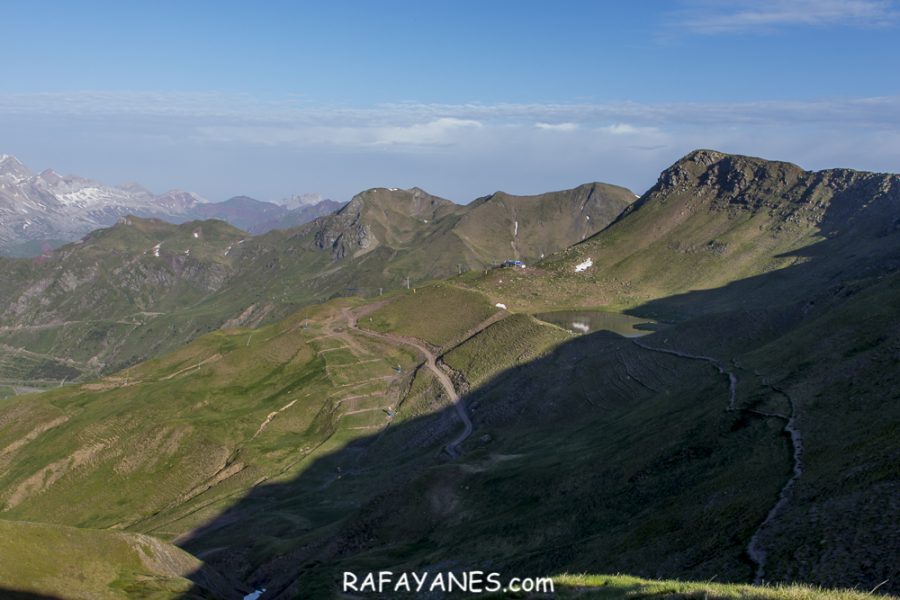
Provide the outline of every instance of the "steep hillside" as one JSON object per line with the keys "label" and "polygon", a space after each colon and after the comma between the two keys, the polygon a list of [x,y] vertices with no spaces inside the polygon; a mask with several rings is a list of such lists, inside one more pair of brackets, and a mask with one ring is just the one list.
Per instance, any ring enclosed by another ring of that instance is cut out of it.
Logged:
{"label": "steep hillside", "polygon": [[[55,381],[106,372],[171,349],[219,326],[252,326],[282,318],[300,306],[339,296],[375,296],[387,290],[485,266],[521,252],[555,251],[606,225],[632,199],[629,191],[598,183],[537,197],[488,199],[464,207],[417,190],[371,189],[357,196],[341,210],[296,228],[253,237],[218,222],[188,223],[177,226],[135,217],[35,260],[0,259],[0,276],[4,281],[0,299],[4,327],[0,331],[0,380],[16,382],[40,380]],[[522,231],[510,227],[501,204],[517,208]]]}
{"label": "steep hillside", "polygon": [[[0,520],[0,596],[7,598],[56,598],[68,600],[124,600],[137,597],[144,598],[199,600],[206,598],[237,598],[238,594],[219,576],[212,574],[199,577],[203,563],[181,550],[150,536],[120,532],[81,529],[43,524]],[[200,581],[200,586],[188,579],[189,575]]]}
{"label": "steep hillside", "polygon": [[[523,259],[527,260],[541,258],[560,249],[561,242],[567,247],[585,239],[612,222],[636,198],[630,190],[604,184],[592,183],[568,190],[531,196],[515,196],[501,192],[473,201],[467,213],[457,226],[457,235],[484,255],[496,256],[496,263],[504,258]],[[508,239],[511,231],[513,239]]]}
{"label": "steep hillside", "polygon": [[[662,173],[657,184],[601,233],[542,263],[539,271],[496,274],[478,285],[499,301],[521,310],[579,306],[636,307],[650,300],[697,290],[709,290],[742,280],[740,293],[709,294],[705,305],[684,302],[676,311],[707,312],[746,303],[752,297],[766,304],[770,298],[752,291],[759,275],[768,273],[768,293],[779,302],[799,299],[841,278],[862,277],[899,267],[900,176],[835,169],[811,173],[791,164],[701,150],[693,152]],[[665,304],[676,310],[674,301]]]}
{"label": "steep hillside", "polygon": [[[164,539],[186,541],[194,530],[215,523],[217,514],[235,505],[247,490],[272,482],[293,480],[300,472],[319,479],[317,486],[329,487],[340,476],[344,459],[307,470],[315,463],[408,419],[440,407],[426,391],[407,393],[419,357],[416,348],[360,333],[351,324],[357,302],[335,301],[273,326],[255,330],[229,330],[205,336],[175,353],[92,383],[1,401],[0,412],[0,454],[3,518],[51,522],[60,525],[145,532]],[[0,588],[23,588],[23,579],[0,568]],[[267,511],[275,523],[300,524],[289,512]],[[312,518],[327,524],[345,509],[337,506]],[[451,416],[430,435],[437,439],[455,426]],[[354,460],[363,461],[367,449],[359,446]],[[458,292],[478,303],[479,298],[470,292]],[[107,564],[127,558],[109,555]],[[267,533],[277,537],[280,525]]]}
{"label": "steep hillside", "polygon": [[[174,540],[213,567],[234,574],[245,586],[272,590],[272,597],[329,596],[343,569],[423,570],[440,560],[451,569],[491,567],[511,576],[606,570],[662,577],[689,577],[724,581],[785,580],[869,589],[894,575],[897,535],[880,523],[896,520],[900,457],[896,453],[900,278],[895,274],[805,311],[802,306],[699,317],[635,341],[605,332],[576,337],[524,315],[491,310],[485,299],[447,283],[403,294],[387,304],[335,301],[268,328],[214,333],[173,354],[89,384],[6,401],[0,412],[3,517],[99,528],[117,527]],[[440,303],[471,307],[455,318],[433,322]],[[443,363],[462,404],[457,405],[437,374]],[[787,423],[801,433],[800,473],[794,437],[786,434]],[[460,457],[453,461],[444,447],[459,439]],[[472,425],[467,435],[458,411],[461,406]]]}
{"label": "steep hillside", "polygon": [[[785,164],[698,150],[666,170],[657,186],[601,233],[526,269],[480,271],[370,299],[336,299],[259,329],[221,329],[167,355],[95,381],[0,401],[0,517],[82,527],[119,528],[172,541],[249,588],[267,590],[263,598],[332,597],[342,572],[494,569],[510,577],[601,572],[732,582],[793,582],[896,593],[900,536],[890,524],[900,521],[900,269],[900,206],[896,176],[837,171],[809,173]],[[288,293],[301,256],[320,260],[304,294],[340,284],[373,285],[415,248],[453,247],[467,215],[462,208],[419,191],[371,190],[340,212],[294,231],[255,238],[235,247],[248,294],[276,282]],[[577,336],[530,314],[548,308],[618,308],[667,320],[642,338],[628,338],[603,330]],[[603,594],[590,579],[565,592]],[[756,588],[670,593],[753,594]],[[429,262],[432,276],[453,263]]]}
{"label": "steep hillside", "polygon": [[[896,263],[900,241],[897,177],[838,170],[810,174],[790,165],[703,151],[689,155],[663,174],[660,184],[609,228],[571,250],[525,270],[503,270],[454,280],[484,291],[513,310],[625,305],[637,314],[661,315],[679,322],[645,338],[630,340],[602,332],[567,340],[566,334],[521,314],[482,326],[453,322],[457,303],[444,307],[446,294],[422,289],[370,314],[359,323],[388,335],[417,337],[433,343],[465,405],[472,433],[456,448],[463,455],[451,464],[421,462],[423,452],[438,452],[454,435],[437,442],[428,435],[446,414],[419,417],[370,440],[371,451],[325,493],[304,495],[316,482],[305,478],[253,492],[219,519],[222,527],[200,530],[188,548],[247,543],[246,528],[270,506],[305,516],[312,498],[355,498],[337,529],[312,527],[287,559],[274,554],[275,540],[250,542],[247,576],[291,596],[305,590],[328,590],[341,570],[373,565],[406,571],[439,563],[462,569],[490,564],[505,572],[528,574],[601,569],[653,576],[717,578],[732,581],[792,581],[893,591],[898,574],[891,557],[900,552],[900,537],[886,523],[898,521],[900,392],[900,279]],[[409,389],[447,398],[427,377]],[[710,240],[720,240],[720,250],[709,250]],[[574,266],[601,257],[579,272]]]}
{"label": "steep hillside", "polygon": [[[765,578],[872,587],[892,575],[893,531],[878,524],[896,518],[897,455],[892,433],[900,417],[891,398],[900,388],[895,369],[900,278],[893,276],[866,292],[845,296],[805,317],[801,309],[696,319],[636,342],[603,332],[577,338],[518,314],[492,322],[478,314],[455,323],[456,335],[429,322],[434,298],[426,289],[404,296],[402,337],[374,338],[353,328],[347,309],[366,327],[391,330],[380,305],[358,308],[341,301],[264,330],[227,332],[203,338],[181,352],[96,382],[6,404],[4,412],[5,516],[98,527],[118,526],[177,540],[213,565],[237,574],[247,585],[289,591],[328,589],[339,571],[371,564],[398,569],[420,569],[440,558],[459,568],[493,565],[510,575],[606,569],[664,576],[750,581],[760,566],[747,555],[753,541],[769,555]],[[417,368],[411,334],[447,343],[433,352],[444,355],[475,430],[462,441],[462,458],[450,463],[442,447],[460,431],[460,421],[443,387],[427,368]],[[803,471],[784,508],[762,528],[792,472],[792,441],[782,433],[788,417],[798,423],[804,444]],[[456,288],[435,294],[477,307],[488,304]],[[806,337],[817,331],[831,332],[811,355]],[[735,375],[734,397],[718,365]],[[847,435],[856,440],[852,456],[841,450]],[[857,398],[852,407],[843,402],[848,384]],[[854,357],[845,370],[833,368],[845,355]]]}
{"label": "steep hillside", "polygon": [[83,373],[97,373],[110,365],[132,362],[161,349],[171,348],[219,325],[222,317],[191,313],[191,307],[222,286],[233,267],[226,250],[247,235],[220,221],[193,222],[177,226],[160,221],[128,217],[115,227],[92,233],[80,241],[36,259],[0,259],[0,378],[15,381],[75,379]]}
{"label": "steep hillside", "polygon": [[246,286],[248,290],[268,289],[265,294],[273,298],[296,296],[318,300],[334,295],[376,296],[380,291],[431,280],[470,270],[478,270],[516,256],[515,247],[520,246],[522,258],[538,257],[547,235],[556,238],[543,249],[549,252],[560,250],[584,237],[581,223],[591,222],[589,231],[598,232],[627,206],[634,195],[622,188],[597,183],[572,190],[533,197],[504,196],[506,205],[524,204],[519,209],[524,227],[518,232],[499,201],[483,200],[467,205],[458,205],[415,188],[408,190],[377,188],[361,193],[339,211],[293,230],[260,236],[238,249],[242,261],[247,265],[234,280],[235,287]]}
{"label": "steep hillside", "polygon": [[[428,242],[434,255],[449,253],[463,261],[463,266],[474,268],[486,264],[498,264],[507,259],[534,259],[569,246],[599,231],[615,219],[635,198],[628,189],[593,182],[574,189],[531,196],[515,196],[500,192],[478,199],[467,205],[459,206],[418,189],[400,190],[377,188],[360,194],[340,212],[340,216],[323,223],[317,234],[317,243],[331,248],[337,255],[362,254],[382,245],[398,249]],[[456,270],[456,266],[449,263],[443,267],[447,276]]]}

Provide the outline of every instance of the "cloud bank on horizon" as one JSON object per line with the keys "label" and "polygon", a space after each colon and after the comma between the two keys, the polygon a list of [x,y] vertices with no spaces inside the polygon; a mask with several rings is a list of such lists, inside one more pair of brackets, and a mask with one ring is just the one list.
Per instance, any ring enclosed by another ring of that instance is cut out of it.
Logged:
{"label": "cloud bank on horizon", "polygon": [[[900,22],[898,2],[883,0],[691,0],[603,5],[572,2],[551,13],[523,1],[515,15],[493,3],[469,3],[472,19],[437,4],[392,1],[378,7],[366,2],[353,5],[366,16],[399,27],[399,18],[460,21],[429,29],[425,46],[382,36],[377,22],[363,25],[332,14],[296,14],[255,14],[264,26],[256,33],[271,44],[255,44],[244,14],[223,12],[222,22],[247,36],[245,64],[210,58],[215,52],[186,55],[161,44],[167,54],[134,68],[135,56],[157,49],[139,45],[141,34],[156,40],[156,32],[129,31],[138,38],[120,49],[128,64],[100,64],[114,56],[101,47],[71,46],[76,65],[54,77],[35,77],[39,64],[10,64],[12,84],[0,93],[0,152],[15,154],[35,170],[51,167],[112,183],[135,180],[157,191],[179,186],[218,201],[241,193],[269,201],[309,190],[343,201],[368,186],[419,187],[463,203],[501,188],[512,193],[534,193],[597,180],[624,185],[640,193],[652,185],[658,172],[692,149],[703,147],[795,162],[810,170],[838,166],[900,172],[900,83],[884,69],[900,51],[895,30]],[[263,85],[227,86],[260,73],[268,60],[275,71],[295,68],[319,94],[299,93],[282,78]],[[349,31],[341,40],[350,50],[306,55],[309,49],[291,46],[299,39],[317,50],[331,39],[315,37],[331,19]],[[222,55],[235,48],[221,28],[204,30],[185,18],[166,22],[166,27],[186,27],[202,44],[221,44]],[[184,74],[213,72],[220,63],[234,69],[189,91],[173,91]],[[72,91],[73,84],[96,70],[112,91]],[[120,91],[126,76],[144,74],[149,87],[167,91]],[[593,19],[604,25],[592,39],[566,32]],[[40,44],[65,43],[77,13],[61,16],[62,39],[43,37]],[[11,28],[12,44],[33,49],[37,42]],[[314,23],[305,36],[279,23]],[[296,3],[276,4],[282,11],[301,10]],[[460,38],[459,23],[472,29],[470,38]],[[342,91],[347,82],[359,82],[351,95]]]}
{"label": "cloud bank on horizon", "polygon": [[[38,169],[51,166],[121,183],[123,176],[159,188],[188,187],[217,200],[246,191],[274,199],[295,191],[320,190],[341,200],[369,186],[421,186],[463,203],[499,188],[526,194],[596,179],[628,186],[639,193],[651,186],[658,171],[698,146],[793,161],[809,169],[839,166],[895,171],[900,167],[900,97],[730,103],[482,104],[390,104],[362,107],[305,106],[285,101],[267,102],[242,94],[81,93],[73,94],[0,94],[0,126],[14,134],[4,136],[8,154],[24,146],[26,158],[41,155],[64,164],[31,164]],[[61,121],[73,132],[63,140],[55,136]],[[77,147],[98,147],[97,156],[87,155]]]}

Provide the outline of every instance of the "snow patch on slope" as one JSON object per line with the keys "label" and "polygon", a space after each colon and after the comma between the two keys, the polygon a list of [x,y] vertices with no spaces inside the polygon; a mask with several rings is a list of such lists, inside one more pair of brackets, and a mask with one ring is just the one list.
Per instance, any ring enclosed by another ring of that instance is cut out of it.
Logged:
{"label": "snow patch on slope", "polygon": [[580,263],[575,266],[575,272],[582,272],[586,270],[591,267],[592,267],[593,263],[592,259],[588,257],[588,259]]}

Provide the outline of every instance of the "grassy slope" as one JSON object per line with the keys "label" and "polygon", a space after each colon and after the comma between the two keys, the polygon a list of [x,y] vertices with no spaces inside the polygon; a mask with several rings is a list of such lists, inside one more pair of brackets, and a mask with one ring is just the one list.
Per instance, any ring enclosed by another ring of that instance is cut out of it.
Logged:
{"label": "grassy slope", "polygon": [[[68,380],[144,358],[158,351],[175,347],[218,325],[216,318],[183,309],[201,301],[224,280],[232,265],[226,249],[247,235],[219,221],[192,222],[177,226],[154,220],[131,218],[128,223],[91,233],[80,243],[67,245],[45,258],[5,262],[0,269],[4,326],[0,331],[0,372],[5,379],[30,380]],[[161,243],[158,258],[152,248]]]}
{"label": "grassy slope", "polygon": [[[771,577],[782,581],[804,576],[827,585],[840,585],[848,575],[858,579],[880,572],[884,552],[890,553],[900,545],[896,531],[884,525],[900,519],[896,498],[900,497],[900,338],[900,274],[894,273],[867,285],[854,284],[838,291],[827,306],[813,311],[797,327],[739,358],[741,363],[748,370],[764,373],[767,381],[792,396],[804,442],[804,472],[780,524],[764,538],[771,548]],[[884,577],[896,576],[896,567]]]}
{"label": "grassy slope", "polygon": [[5,517],[26,520],[51,519],[55,522],[90,527],[130,526],[172,537],[184,533],[230,503],[229,496],[261,479],[292,475],[314,453],[376,431],[387,422],[382,408],[390,405],[399,379],[392,366],[412,364],[411,355],[362,338],[355,340],[331,329],[331,320],[342,303],[314,308],[305,314],[256,331],[231,330],[206,336],[176,352],[90,384],[64,387],[38,396],[21,396],[4,400],[0,408],[0,459]]}
{"label": "grassy slope", "polygon": [[[810,174],[786,164],[700,153],[669,173],[677,181],[596,238],[532,271],[498,271],[473,286],[516,308],[639,304],[642,312],[676,317],[684,323],[650,343],[735,361],[740,380],[738,407],[788,414],[789,405],[770,385],[784,386],[796,401],[797,418],[806,443],[805,469],[790,507],[761,537],[772,557],[771,577],[831,582],[891,580],[892,568],[883,549],[899,547],[893,534],[878,524],[900,519],[895,504],[898,460],[894,451],[897,422],[897,276],[889,274],[896,247],[897,194],[889,176],[832,172]],[[493,515],[482,522],[464,524],[481,532],[477,545],[465,545],[462,533],[417,529],[441,555],[456,542],[455,555],[498,559],[504,549],[486,540],[523,535],[518,522],[497,515],[525,514],[543,530],[567,531],[553,516],[585,503],[571,489],[594,496],[611,485],[619,493],[635,493],[635,476],[619,472],[603,482],[582,483],[574,473],[592,471],[590,464],[628,464],[614,449],[636,447],[623,438],[610,448],[590,446],[592,463],[581,464],[592,424],[577,432],[528,412],[532,405],[596,394],[600,401],[627,381],[643,381],[657,393],[678,389],[675,382],[654,386],[664,359],[642,372],[626,359],[604,365],[587,358],[599,349],[586,348],[571,361],[584,363],[570,388],[560,387],[566,370],[532,365],[507,379],[491,382],[468,400],[478,422],[476,436],[487,432],[494,453],[485,461],[505,485],[483,492],[484,504],[477,504],[476,491],[457,492],[461,515]],[[605,532],[575,553],[574,530],[560,537],[568,541],[558,549],[544,545],[530,560],[573,562],[582,556],[627,570],[656,564],[656,574],[678,573],[678,567],[733,578],[749,567],[738,539],[746,542],[752,529],[734,530],[741,518],[758,524],[791,472],[791,448],[781,430],[785,421],[740,411],[717,425],[692,412],[704,405],[692,406],[676,395],[646,411],[612,412],[617,432],[647,431],[638,415],[678,415],[650,438],[672,440],[675,456],[657,458],[665,465],[690,464],[714,447],[725,453],[715,461],[724,471],[713,489],[693,491],[715,505],[733,493],[727,489],[745,477],[759,485],[739,492],[750,505],[723,518],[722,529],[732,531],[732,539],[703,537],[719,548],[717,562],[704,557],[704,542],[688,543],[689,529],[707,517],[690,517],[683,503],[667,521],[668,504],[656,506],[653,494],[668,488],[664,480],[656,480],[639,505],[655,508],[644,517],[633,515],[624,546],[616,546],[615,518],[608,513],[590,527],[594,513],[583,514],[579,527]],[[588,256],[625,256],[621,262],[605,261],[582,277],[568,271]],[[700,182],[725,179],[721,193],[683,189],[688,177]],[[530,446],[549,462],[529,460],[524,467],[504,458]],[[471,482],[445,474],[425,483],[426,488],[450,480],[456,490],[478,490]],[[483,381],[478,360],[456,361],[470,381]],[[658,553],[666,531],[678,532],[685,547]],[[530,479],[566,486],[567,498],[555,497]],[[506,437],[528,422],[541,422],[541,434]],[[403,311],[407,323],[424,318],[429,309],[425,305]],[[772,453],[753,457],[740,455],[746,443]],[[704,444],[682,434],[720,431]],[[536,495],[522,507],[512,503],[533,488]],[[389,526],[366,523],[390,540]],[[410,498],[406,510],[413,514],[425,508]],[[709,158],[727,163],[705,172]],[[491,402],[496,400],[496,428],[491,428]],[[739,436],[747,436],[735,446],[716,446]],[[654,451],[643,448],[639,460],[651,459]],[[735,553],[730,560],[722,553],[730,545]],[[631,549],[636,535],[647,543]],[[696,361],[681,359],[679,370]],[[848,454],[847,438],[856,440]],[[553,384],[542,381],[552,371]],[[509,407],[515,399],[525,406]]]}
{"label": "grassy slope", "polygon": [[467,332],[498,312],[497,308],[491,306],[483,295],[450,285],[438,283],[420,288],[404,294],[368,316],[361,324],[369,329],[417,337],[439,347],[446,346],[459,341]]}
{"label": "grassy slope", "polygon": [[[292,533],[282,523],[280,538],[252,543],[252,564],[266,564],[274,549],[296,548],[292,560],[302,565],[304,554],[295,544],[313,545],[323,535],[340,548],[346,535],[361,536],[368,541],[332,565],[318,549],[316,556],[330,566],[307,567],[306,586],[326,586],[332,572],[367,565],[413,568],[451,557],[473,566],[487,560],[515,569],[553,570],[566,566],[606,565],[634,571],[651,564],[660,573],[718,574],[729,579],[744,579],[752,570],[743,558],[744,544],[768,508],[789,467],[778,424],[759,420],[743,424],[738,416],[722,413],[727,400],[727,382],[706,364],[646,352],[629,341],[607,334],[572,340],[568,333],[518,314],[494,324],[443,356],[475,387],[466,400],[479,426],[459,466],[434,465],[423,450],[437,447],[454,431],[437,428],[427,415],[442,405],[428,399],[441,394],[423,371],[416,376],[395,428],[378,438],[357,473],[332,484],[326,498],[353,500],[338,529],[323,524]],[[459,289],[437,286],[406,296],[380,310],[397,317],[398,330],[381,321],[381,329],[432,338],[433,343],[459,336],[471,324],[450,317],[457,330],[433,336],[435,304],[447,292],[467,298]],[[269,522],[256,500],[248,501],[243,524],[199,536],[192,549],[246,543],[246,530]],[[310,515],[308,485],[303,476],[270,493],[279,509],[297,515]],[[696,497],[710,498],[705,506],[696,504]],[[673,538],[689,522],[695,525]]]}
{"label": "grassy slope", "polygon": [[[94,232],[78,243],[65,246],[47,257],[10,262],[2,272],[10,284],[27,283],[34,294],[41,294],[45,301],[39,304],[13,301],[28,293],[20,288],[4,286],[3,301],[11,305],[5,311],[7,318],[24,325],[40,324],[54,318],[63,319],[75,311],[86,320],[123,319],[152,306],[161,311],[169,311],[180,305],[200,299],[223,276],[230,261],[225,254],[226,247],[247,235],[221,221],[207,221],[173,225],[155,220],[131,218],[127,223]],[[158,258],[152,249],[160,243]],[[87,281],[93,282],[91,286],[80,285]]]}
{"label": "grassy slope", "polygon": [[[529,574],[604,568],[647,575],[748,580],[754,569],[744,550],[791,472],[791,446],[782,432],[783,419],[727,411],[728,381],[707,363],[644,350],[632,342],[602,332],[556,346],[546,328],[521,315],[500,322],[445,356],[475,387],[465,399],[477,427],[460,461],[448,464],[438,453],[459,427],[432,377],[422,369],[397,392],[397,421],[362,442],[360,430],[335,431],[312,459],[248,491],[263,470],[275,470],[334,422],[327,407],[311,420],[283,421],[285,428],[267,447],[248,437],[267,411],[259,396],[287,400],[290,387],[314,390],[313,400],[296,407],[328,406],[301,367],[289,368],[267,358],[282,338],[310,341],[294,324],[269,330],[242,354],[239,339],[250,332],[216,334],[174,354],[136,369],[148,393],[131,395],[121,376],[108,379],[109,389],[50,392],[56,402],[9,402],[0,416],[3,448],[29,434],[21,424],[86,416],[80,425],[58,425],[33,439],[65,431],[59,442],[15,447],[16,464],[3,487],[10,489],[33,473],[117,434],[109,410],[147,406],[143,422],[175,423],[191,430],[173,446],[193,457],[226,457],[220,464],[246,467],[196,496],[182,497],[190,482],[161,486],[155,504],[164,507],[159,517],[133,518],[156,509],[128,498],[129,474],[93,457],[52,483],[53,492],[35,492],[35,514],[51,514],[51,504],[68,506],[81,478],[87,491],[113,478],[124,488],[106,491],[94,514],[67,514],[73,522],[94,524],[108,512],[130,517],[133,528],[173,537],[217,516],[217,526],[196,530],[188,546],[195,552],[231,546],[208,560],[243,574],[306,590],[329,590],[341,568],[415,568],[447,562],[454,566],[500,565],[505,571]],[[696,195],[679,193],[677,184],[670,198],[647,203],[596,238],[534,271],[502,271],[474,283],[498,299],[533,307],[645,302],[641,310],[677,315],[682,323],[642,342],[716,356],[739,374],[738,407],[784,412],[786,404],[769,385],[782,386],[796,401],[806,446],[804,478],[777,528],[764,534],[772,578],[875,583],[891,577],[892,530],[882,524],[896,521],[896,422],[897,276],[847,269],[855,263],[834,249],[854,245],[863,259],[884,269],[883,253],[896,239],[871,227],[885,216],[854,215],[858,236],[808,247],[830,223],[818,207],[828,198],[805,194],[809,219],[792,203],[774,202],[745,220],[743,209],[712,210],[709,202],[692,207],[699,225],[676,219]],[[385,307],[380,329],[431,338],[438,345],[458,336],[480,317],[451,311],[477,297],[447,286],[452,300],[438,312],[442,288],[410,294]],[[581,278],[569,273],[571,262],[603,247],[606,239],[630,249],[645,247],[621,270],[636,274],[630,287],[618,287],[598,269]],[[343,386],[345,349],[318,348],[334,360],[324,368],[331,385]],[[677,230],[632,245],[622,232],[641,233],[630,221]],[[764,249],[730,274],[724,254],[747,245]],[[785,247],[810,255],[810,261],[771,273]],[[369,352],[377,365],[412,364],[412,357],[384,356],[384,347]],[[522,335],[537,341],[536,359],[522,363]],[[656,261],[687,278],[684,284],[656,272]],[[720,288],[657,300],[657,296],[721,284]],[[776,181],[806,177],[780,165]],[[840,274],[834,287],[819,285],[828,270]],[[637,218],[651,208],[661,212],[648,223]],[[748,287],[727,282],[751,273]],[[43,411],[29,421],[18,417],[31,409]],[[763,187],[748,197],[751,204],[764,197]],[[25,504],[14,506],[11,515],[27,515]],[[209,481],[216,471],[206,472],[195,481]],[[224,357],[190,368],[217,353]],[[100,418],[112,428],[97,433]]]}
{"label": "grassy slope", "polygon": [[[677,304],[672,297],[695,290],[714,290],[745,279],[748,283],[744,295],[753,295],[752,283],[761,276],[785,269],[785,285],[778,291],[780,303],[800,300],[813,288],[822,287],[842,273],[865,272],[872,267],[863,257],[890,254],[892,225],[900,208],[897,176],[842,171],[806,172],[793,165],[698,150],[663,173],[659,183],[603,232],[541,263],[538,269],[496,272],[476,283],[492,300],[507,304],[511,310],[530,311],[603,306],[618,310],[639,307],[653,317],[647,303],[667,297],[667,307],[655,306],[661,318],[681,318],[687,315],[733,309],[742,304],[741,293],[709,294],[703,305],[688,300]],[[575,266],[590,259],[594,266],[576,274]]]}
{"label": "grassy slope", "polygon": [[602,183],[590,183],[568,190],[531,196],[518,196],[499,192],[472,202],[454,230],[455,234],[480,255],[497,263],[507,259],[536,260],[544,254],[549,254],[559,249],[583,240],[614,220],[635,198],[631,190]]}
{"label": "grassy slope", "polygon": [[662,600],[728,600],[736,599],[751,600],[862,600],[873,597],[865,592],[856,590],[832,589],[795,585],[755,586],[673,580],[650,580],[620,575],[564,575],[553,578],[560,597],[585,598],[605,600],[656,598]]}
{"label": "grassy slope", "polygon": [[470,385],[477,386],[503,371],[536,359],[555,346],[572,338],[571,334],[557,327],[553,327],[526,315],[516,314],[493,324],[485,330],[443,356],[444,361],[456,371],[463,374]]}
{"label": "grassy slope", "polygon": [[[706,364],[643,351],[627,340],[604,334],[577,339],[500,377],[479,376],[480,361],[460,368],[478,386],[467,399],[479,428],[458,465],[442,465],[434,453],[454,431],[431,416],[442,408],[440,390],[425,372],[418,373],[398,409],[397,423],[364,447],[345,446],[361,433],[339,427],[309,459],[241,498],[264,471],[278,473],[279,457],[305,450],[321,429],[290,409],[275,417],[258,444],[249,438],[267,414],[290,399],[290,386],[322,396],[295,353],[328,329],[323,323],[342,303],[312,311],[307,332],[302,314],[276,328],[211,335],[176,353],[98,383],[110,389],[83,389],[68,401],[91,416],[60,439],[127,437],[109,413],[104,396],[118,389],[117,402],[141,426],[142,442],[128,441],[137,451],[90,459],[95,474],[70,472],[8,514],[27,519],[57,511],[70,522],[99,526],[132,514],[131,528],[173,538],[220,514],[223,527],[198,531],[189,547],[196,552],[223,547],[243,548],[236,572],[287,573],[303,568],[305,587],[330,587],[331,574],[343,568],[376,567],[415,568],[454,556],[460,565],[500,564],[510,572],[542,573],[603,566],[664,576],[685,573],[741,581],[752,571],[742,556],[747,538],[761,520],[790,468],[779,423],[723,413],[728,383]],[[167,446],[186,458],[212,457],[226,447],[245,469],[187,500],[183,491],[214,476],[211,470],[175,486],[165,477],[188,472],[167,461],[157,471],[140,464],[146,447]],[[524,346],[502,343],[503,339],[557,330],[515,315],[497,323],[497,336],[476,336],[447,355],[447,360],[487,352],[513,360]],[[56,398],[56,403],[20,402],[6,406],[3,445],[23,437],[22,423],[51,422],[60,417],[61,398],[76,391],[66,388],[38,398]],[[354,360],[331,333],[318,341],[333,383],[343,381],[339,366]],[[55,463],[46,430],[40,448],[23,446],[12,455],[34,472],[34,460]],[[152,487],[133,478],[128,461],[137,461],[137,472],[155,480],[155,506],[142,505],[128,490]],[[150,417],[162,427],[185,426],[193,431],[181,438],[146,427]],[[690,321],[666,333],[676,343],[692,337]],[[334,555],[320,545],[327,542],[341,548],[352,539],[354,551]],[[741,392],[751,399],[764,386],[748,379]],[[405,306],[404,313],[427,314],[431,303]],[[329,568],[305,564],[305,547]],[[257,408],[246,401],[259,396],[279,399]],[[91,507],[77,501],[79,488],[92,495]],[[335,467],[359,465],[335,480]],[[131,388],[147,387],[145,395],[121,396]],[[270,397],[261,382],[268,379],[279,393]],[[132,515],[151,513],[171,501],[159,514],[135,520]],[[381,359],[386,371],[403,356]],[[368,408],[353,398],[344,409]],[[369,427],[375,422],[353,420],[351,427]],[[73,446],[61,447],[58,457],[72,455]],[[315,410],[315,404],[294,405],[302,411]],[[298,365],[279,372],[272,364]],[[109,423],[105,432],[87,423]],[[220,444],[196,447],[197,439]],[[223,358],[194,366],[218,354]],[[885,297],[868,301],[884,306]]]}
{"label": "grassy slope", "polygon": [[123,600],[128,598],[167,599],[214,598],[213,592],[196,590],[195,584],[186,578],[201,568],[201,562],[180,549],[144,535],[0,520],[0,596],[13,591],[45,595],[68,600]]}
{"label": "grassy slope", "polygon": [[[94,232],[81,243],[69,245],[43,258],[32,260],[0,259],[0,304],[10,307],[0,315],[8,326],[0,329],[0,379],[24,381],[62,381],[107,373],[173,349],[221,326],[255,326],[285,317],[300,307],[338,296],[372,296],[403,285],[408,277],[416,284],[466,269],[477,269],[520,251],[530,256],[559,249],[601,229],[633,199],[627,190],[598,183],[528,198],[503,195],[463,207],[416,190],[371,189],[361,194],[341,211],[292,230],[276,231],[240,242],[249,236],[219,221],[194,222],[176,226],[157,221],[132,218],[128,224]],[[517,242],[510,215],[522,221]],[[152,250],[161,242],[159,258]]]}
{"label": "grassy slope", "polygon": [[[471,566],[490,561],[516,571],[544,572],[567,565],[579,569],[595,563],[633,571],[652,564],[651,572],[678,573],[690,565],[691,573],[718,573],[730,579],[746,577],[741,544],[762,516],[782,474],[770,468],[781,463],[783,446],[764,422],[730,433],[734,421],[720,411],[728,391],[713,370],[698,364],[656,358],[619,339],[604,336],[599,340],[576,340],[548,356],[509,372],[467,398],[479,427],[461,464],[421,474],[415,484],[393,493],[389,508],[377,502],[366,508],[378,517],[361,517],[368,532],[380,542],[367,551],[374,563],[392,564],[398,545],[410,553],[404,566],[454,557]],[[431,504],[444,488],[452,491],[446,503]],[[711,499],[706,503],[696,503],[698,497]],[[412,523],[407,515],[421,515]]]}

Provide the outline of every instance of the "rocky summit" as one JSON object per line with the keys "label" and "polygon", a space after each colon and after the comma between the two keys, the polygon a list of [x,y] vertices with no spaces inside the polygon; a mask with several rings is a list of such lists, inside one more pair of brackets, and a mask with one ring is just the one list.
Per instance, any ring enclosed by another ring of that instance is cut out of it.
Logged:
{"label": "rocky summit", "polygon": [[[895,593],[898,513],[900,393],[900,189],[898,176],[839,169],[811,172],[786,163],[699,149],[676,161],[639,200],[625,188],[595,183],[529,197],[496,192],[462,206],[417,189],[366,189],[339,210],[298,227],[254,236],[214,219],[177,225],[132,216],[39,258],[0,260],[5,286],[0,420],[0,516],[18,546],[0,547],[0,586],[64,594],[66,589],[105,590],[107,572],[130,593],[173,598],[238,598],[257,590],[276,598],[334,597],[343,573],[382,567],[393,572],[429,570],[441,560],[455,573],[489,567],[510,576],[546,575],[573,598],[647,595],[857,598],[852,591],[823,591],[816,585]],[[55,553],[84,546],[99,575],[55,574]],[[600,571],[634,576],[565,575]]]}

